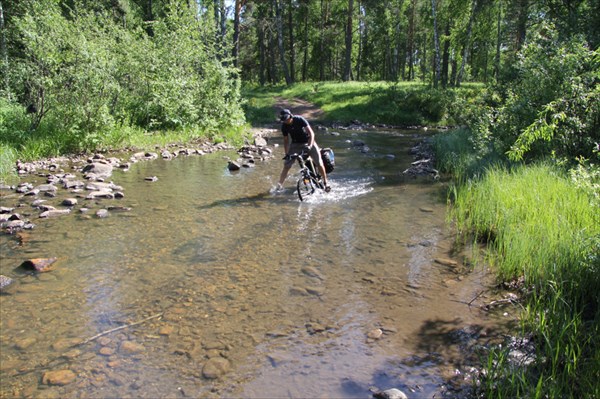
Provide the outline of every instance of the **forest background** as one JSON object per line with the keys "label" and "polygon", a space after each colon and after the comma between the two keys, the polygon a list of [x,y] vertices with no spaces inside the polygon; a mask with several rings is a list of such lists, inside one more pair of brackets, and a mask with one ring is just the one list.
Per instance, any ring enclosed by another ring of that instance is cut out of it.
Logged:
{"label": "forest background", "polygon": [[359,121],[395,125],[449,125],[457,128],[434,139],[439,168],[453,175],[457,185],[449,193],[460,234],[489,243],[502,281],[520,281],[526,298],[524,330],[535,339],[538,355],[532,365],[515,367],[504,350],[490,350],[487,370],[478,386],[485,397],[600,397],[600,301],[597,294],[600,284],[600,168],[600,54],[600,0],[104,0],[0,0],[0,177],[13,177],[15,162],[69,154],[130,147],[152,148],[169,142],[199,140],[244,142],[249,124],[273,123],[275,97],[299,97],[323,107],[326,121]]}

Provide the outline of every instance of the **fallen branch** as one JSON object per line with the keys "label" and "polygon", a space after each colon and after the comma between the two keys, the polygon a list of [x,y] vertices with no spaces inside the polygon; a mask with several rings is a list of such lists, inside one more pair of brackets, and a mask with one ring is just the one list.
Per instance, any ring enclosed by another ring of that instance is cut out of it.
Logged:
{"label": "fallen branch", "polygon": [[161,317],[164,314],[159,313],[139,321],[120,326],[100,333],[72,346],[79,346],[84,345],[101,337],[117,331],[118,331],[134,326],[147,322],[147,321]]}
{"label": "fallen branch", "polygon": [[469,308],[475,300],[482,295],[485,291],[483,291],[483,290],[479,292],[468,304]]}
{"label": "fallen branch", "polygon": [[[84,345],[97,339],[108,334],[125,329],[131,327],[142,324],[150,320],[155,319],[161,317],[164,313],[159,313],[141,320],[114,328],[106,331],[104,331],[80,342],[70,346],[68,349]],[[46,369],[49,365],[55,361],[64,357],[64,354],[59,357],[54,359],[51,359],[35,367],[29,369],[25,369],[21,370],[12,376],[18,376],[30,373],[36,371]],[[69,361],[65,359],[62,359],[62,364]]]}

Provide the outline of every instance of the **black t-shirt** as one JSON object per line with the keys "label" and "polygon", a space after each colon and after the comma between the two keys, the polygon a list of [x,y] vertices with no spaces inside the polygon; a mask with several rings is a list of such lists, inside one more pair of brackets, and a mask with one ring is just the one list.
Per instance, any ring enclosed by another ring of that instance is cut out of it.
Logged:
{"label": "black t-shirt", "polygon": [[284,136],[290,135],[293,143],[309,143],[309,133],[303,128],[309,126],[308,121],[304,117],[300,116],[293,116],[292,123],[290,124],[282,123],[282,132]]}

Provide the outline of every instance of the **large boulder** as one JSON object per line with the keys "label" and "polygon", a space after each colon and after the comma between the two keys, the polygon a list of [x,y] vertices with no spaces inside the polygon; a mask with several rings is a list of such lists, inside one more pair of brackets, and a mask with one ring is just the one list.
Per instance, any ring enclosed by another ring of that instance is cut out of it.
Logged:
{"label": "large boulder", "polygon": [[82,170],[86,179],[109,178],[112,174],[113,166],[109,164],[98,162],[92,162],[84,167]]}

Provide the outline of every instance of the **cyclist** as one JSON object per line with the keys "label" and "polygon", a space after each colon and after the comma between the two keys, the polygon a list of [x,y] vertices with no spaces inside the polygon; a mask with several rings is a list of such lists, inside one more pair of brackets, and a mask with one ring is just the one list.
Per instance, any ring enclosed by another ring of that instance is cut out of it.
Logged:
{"label": "cyclist", "polygon": [[320,149],[315,140],[315,134],[307,120],[303,116],[293,115],[289,109],[282,109],[280,113],[280,120],[282,124],[282,131],[284,139],[284,147],[286,155],[283,168],[277,185],[277,189],[281,189],[289,171],[294,162],[290,157],[291,154],[300,153],[306,149],[316,166],[323,180],[325,191],[329,192],[331,188],[328,183],[327,176],[320,153]]}

